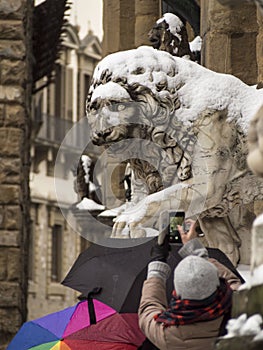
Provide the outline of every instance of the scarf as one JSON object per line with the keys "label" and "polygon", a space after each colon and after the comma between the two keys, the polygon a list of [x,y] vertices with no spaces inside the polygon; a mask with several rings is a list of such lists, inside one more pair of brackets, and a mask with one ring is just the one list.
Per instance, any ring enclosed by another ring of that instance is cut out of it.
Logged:
{"label": "scarf", "polygon": [[217,289],[212,295],[205,299],[201,300],[197,300],[181,299],[176,295],[176,291],[173,291],[173,296],[169,305],[168,309],[154,316],[155,322],[162,323],[164,327],[181,325],[190,324],[197,322],[207,321],[216,319],[230,312],[232,304],[232,291],[228,284],[224,279],[220,279],[220,285]]}

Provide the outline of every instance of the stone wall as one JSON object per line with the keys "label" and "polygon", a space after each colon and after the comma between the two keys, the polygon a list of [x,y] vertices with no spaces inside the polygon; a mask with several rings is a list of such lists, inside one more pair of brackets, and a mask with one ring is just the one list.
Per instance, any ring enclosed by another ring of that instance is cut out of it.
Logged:
{"label": "stone wall", "polygon": [[135,47],[142,45],[150,45],[148,38],[148,33],[152,28],[157,19],[162,16],[160,14],[159,0],[136,0],[135,3],[135,40]]}
{"label": "stone wall", "polygon": [[212,70],[223,73],[227,73],[235,75],[246,83],[252,85],[258,83],[257,58],[257,38],[258,32],[257,13],[257,9],[254,3],[241,2],[239,6],[230,7],[221,5],[217,0],[201,0],[201,35],[203,39],[202,52],[202,65]]}
{"label": "stone wall", "polygon": [[4,349],[26,318],[26,303],[27,283],[26,264],[27,254],[26,250],[29,225],[29,141],[30,137],[29,115],[31,89],[29,84],[30,80],[29,59],[31,50],[30,41],[32,0],[0,0],[0,7],[0,120],[0,340],[0,350]]}

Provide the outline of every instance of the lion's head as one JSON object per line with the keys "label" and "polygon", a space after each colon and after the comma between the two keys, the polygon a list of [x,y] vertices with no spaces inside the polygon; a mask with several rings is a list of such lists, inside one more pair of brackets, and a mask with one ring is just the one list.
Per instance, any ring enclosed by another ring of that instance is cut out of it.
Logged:
{"label": "lion's head", "polygon": [[[150,194],[160,190],[165,186],[170,185],[177,173],[179,180],[189,179],[191,167],[191,160],[189,156],[185,157],[187,150],[182,148],[179,141],[184,137],[181,136],[187,134],[186,129],[182,130],[182,124],[172,120],[173,128],[172,136],[170,133],[171,118],[175,109],[179,107],[178,101],[175,94],[168,94],[162,95],[154,94],[151,89],[138,83],[130,84],[122,84],[110,81],[97,86],[91,94],[87,104],[87,114],[92,130],[92,140],[94,144],[113,148],[111,153],[118,152],[124,152],[124,148],[129,149],[129,160],[137,178],[144,179],[147,185]],[[131,141],[124,143],[120,142],[128,139]],[[131,142],[134,138],[136,146]]]}

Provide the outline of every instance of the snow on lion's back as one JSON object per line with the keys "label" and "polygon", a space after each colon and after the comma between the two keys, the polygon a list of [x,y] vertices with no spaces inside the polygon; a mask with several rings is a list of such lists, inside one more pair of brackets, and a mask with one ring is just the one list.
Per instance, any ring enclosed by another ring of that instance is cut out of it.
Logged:
{"label": "snow on lion's back", "polygon": [[[179,109],[175,111],[175,117],[183,122],[194,120],[198,118],[200,114],[206,110],[222,110],[227,109],[229,122],[234,119],[246,134],[250,120],[263,103],[263,90],[258,90],[253,86],[249,86],[233,75],[218,73],[210,70],[184,58],[175,57],[166,52],[154,49],[147,46],[142,46],[136,49],[113,53],[105,57],[96,67],[93,77],[94,85],[91,89],[91,94],[96,94],[96,89],[101,82],[102,73],[107,70],[112,74],[110,80],[114,82],[121,78],[127,78],[127,85],[138,83],[149,88],[155,94],[163,97],[166,95],[177,95],[181,105]],[[104,87],[104,98],[107,94],[107,89],[110,96],[114,95],[114,89],[109,84],[108,88]],[[161,90],[157,87],[161,85],[165,87]],[[120,93],[116,88],[116,93]]]}

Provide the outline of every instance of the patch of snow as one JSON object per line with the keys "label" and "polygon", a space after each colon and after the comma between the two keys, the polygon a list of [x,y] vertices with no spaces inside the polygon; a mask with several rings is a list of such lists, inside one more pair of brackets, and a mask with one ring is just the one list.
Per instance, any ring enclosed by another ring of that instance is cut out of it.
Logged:
{"label": "patch of snow", "polygon": [[35,0],[34,5],[37,6],[38,6],[42,3],[46,1],[47,0]]}
{"label": "patch of snow", "polygon": [[95,192],[98,188],[98,186],[96,186],[93,182],[89,181],[89,192],[91,193]]}
{"label": "patch of snow", "polygon": [[251,288],[254,286],[262,285],[263,283],[263,264],[257,267],[252,271],[250,275],[250,279],[247,280],[244,284],[240,286],[238,290],[250,289]]}
{"label": "patch of snow", "polygon": [[80,210],[104,210],[105,208],[106,207],[97,203],[91,199],[84,197],[81,202],[80,202],[75,206]]}
{"label": "patch of snow", "polygon": [[251,274],[250,265],[240,264],[237,266],[237,270],[246,282],[250,281],[251,277]]}
{"label": "patch of snow", "polygon": [[85,173],[84,180],[85,178],[85,183],[89,183],[90,179],[90,174],[89,176],[91,161],[90,157],[86,155],[82,155],[81,158],[82,163]]}
{"label": "patch of snow", "polygon": [[113,217],[117,216],[122,212],[126,210],[128,206],[128,203],[125,203],[120,206],[115,208],[106,210],[99,214],[98,216],[106,217],[110,216],[108,217]]}
{"label": "patch of snow", "polygon": [[253,341],[263,341],[263,330],[261,330],[253,339]]}
{"label": "patch of snow", "polygon": [[263,264],[257,267],[252,271],[252,275],[251,282],[252,286],[260,285],[263,284]]}
{"label": "patch of snow", "polygon": [[260,216],[256,216],[258,217],[254,220],[253,225],[254,226],[262,226],[263,224],[263,214],[258,215]]}
{"label": "patch of snow", "polygon": [[229,338],[239,336],[256,335],[260,333],[261,331],[262,317],[260,314],[256,314],[248,318],[247,319],[247,314],[242,314],[236,319],[230,319],[227,324],[226,328],[228,332],[223,338]]}
{"label": "patch of snow", "polygon": [[143,228],[146,232],[146,237],[155,237],[159,235],[159,231],[148,227],[147,228]]}
{"label": "patch of snow", "polygon": [[[107,56],[96,66],[93,77],[95,81],[99,81],[101,73],[107,69],[112,73],[111,79],[116,79],[122,77],[127,77],[127,84],[131,84],[138,83],[151,89],[153,93],[160,96],[165,93],[178,98],[180,102],[180,108],[174,112],[174,116],[179,121],[185,124],[197,119],[206,109],[215,110],[228,110],[228,121],[235,120],[245,133],[247,133],[251,118],[253,117],[263,103],[263,89],[256,90],[232,75],[219,73],[210,70],[194,62],[178,57],[173,56],[166,52],[147,46],[138,47],[140,48],[114,53]],[[96,87],[91,98],[101,97],[118,99],[122,97],[128,98],[127,92],[121,87],[117,88],[116,83],[112,83],[103,89],[103,84]],[[156,86],[162,82],[167,83],[167,89],[159,92]],[[115,86],[111,90],[110,86]]]}
{"label": "patch of snow", "polygon": [[177,33],[180,33],[183,26],[184,25],[180,18],[175,15],[171,13],[165,13],[162,18],[161,18],[155,23],[159,24],[165,20],[171,33],[181,41],[181,35]]}
{"label": "patch of snow", "polygon": [[98,187],[91,181],[90,180],[90,171],[91,159],[90,157],[86,155],[82,155],[81,158],[82,165],[85,173],[84,179],[85,181],[85,183],[89,184],[89,192],[91,193],[96,191]]}
{"label": "patch of snow", "polygon": [[190,50],[193,52],[197,51],[201,51],[202,43],[202,38],[200,36],[196,36],[190,43],[189,41]]}
{"label": "patch of snow", "polygon": [[178,52],[178,48],[176,46],[174,50],[173,48],[173,53],[176,55]]}
{"label": "patch of snow", "polygon": [[92,95],[92,99],[91,100],[92,102],[96,100],[98,98],[104,99],[107,98],[113,98],[117,101],[122,99],[126,99],[126,98],[130,100],[130,97],[126,90],[119,85],[119,84],[113,82],[109,82],[104,85],[101,85],[97,87]]}

